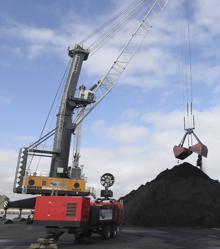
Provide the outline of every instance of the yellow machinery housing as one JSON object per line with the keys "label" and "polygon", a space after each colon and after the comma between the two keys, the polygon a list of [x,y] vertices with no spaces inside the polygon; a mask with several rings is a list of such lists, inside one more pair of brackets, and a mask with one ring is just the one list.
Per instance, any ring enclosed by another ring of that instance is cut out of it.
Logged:
{"label": "yellow machinery housing", "polygon": [[22,188],[24,193],[31,194],[43,194],[47,195],[59,192],[59,195],[81,195],[79,196],[85,195],[89,195],[90,191],[86,187],[86,181],[83,179],[58,178],[55,178],[43,176],[31,176],[26,175],[24,178]]}

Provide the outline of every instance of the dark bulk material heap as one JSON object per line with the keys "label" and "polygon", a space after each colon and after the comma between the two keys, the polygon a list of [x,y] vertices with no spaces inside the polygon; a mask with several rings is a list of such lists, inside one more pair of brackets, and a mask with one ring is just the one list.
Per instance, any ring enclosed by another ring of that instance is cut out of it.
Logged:
{"label": "dark bulk material heap", "polygon": [[204,226],[213,227],[220,226],[220,182],[213,180],[200,170],[189,163],[184,163],[171,168],[173,169],[163,171],[152,181],[141,186],[136,190],[134,190],[122,198],[124,200],[125,208],[125,224],[129,225],[146,226]]}

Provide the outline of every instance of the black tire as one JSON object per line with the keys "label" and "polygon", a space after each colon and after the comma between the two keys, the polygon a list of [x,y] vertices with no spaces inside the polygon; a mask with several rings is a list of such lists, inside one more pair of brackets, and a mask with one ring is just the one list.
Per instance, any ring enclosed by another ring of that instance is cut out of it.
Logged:
{"label": "black tire", "polygon": [[111,229],[111,238],[113,238],[117,237],[118,231],[118,227],[116,226],[112,226]]}
{"label": "black tire", "polygon": [[104,226],[102,230],[102,235],[103,239],[108,240],[111,238],[111,227],[109,226]]}
{"label": "black tire", "polygon": [[91,238],[92,234],[92,231],[87,231],[85,234],[85,235],[87,238]]}
{"label": "black tire", "polygon": [[53,240],[58,241],[61,236],[62,236],[64,232],[58,228],[48,227],[47,228],[47,234],[46,239],[55,239]]}
{"label": "black tire", "polygon": [[77,244],[81,244],[84,243],[85,235],[82,233],[75,233],[75,241]]}

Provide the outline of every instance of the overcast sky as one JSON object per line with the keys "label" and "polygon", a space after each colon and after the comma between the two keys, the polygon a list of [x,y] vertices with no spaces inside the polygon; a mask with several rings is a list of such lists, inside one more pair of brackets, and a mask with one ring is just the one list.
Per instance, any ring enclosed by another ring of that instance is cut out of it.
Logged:
{"label": "overcast sky", "polygon": [[[83,125],[81,156],[81,162],[84,166],[84,172],[88,179],[88,185],[99,189],[99,177],[106,172],[112,172],[116,178],[116,183],[113,189],[117,197],[121,196],[156,177],[160,172],[177,164],[172,151],[173,146],[179,143],[184,133],[183,126],[183,90],[186,85],[183,72],[183,38],[186,34],[187,26],[185,19],[185,9],[183,1],[170,0],[163,14],[153,20],[152,28],[139,52],[129,65],[119,83],[110,94],[88,117]],[[90,33],[111,18],[132,1],[128,0],[121,3],[115,0],[59,0],[22,0],[18,1],[6,0],[0,0],[0,111],[1,115],[0,130],[0,170],[1,174],[0,189],[0,194],[5,194],[13,198],[12,187],[18,152],[19,148],[27,145],[38,138],[52,101],[68,62],[67,48],[82,40]],[[220,88],[219,73],[220,75],[219,50],[220,28],[218,24],[220,20],[220,6],[217,0],[195,0],[189,2],[189,20],[192,54],[192,67],[194,110],[196,121],[196,133],[209,148],[209,154],[205,162],[205,170],[209,176],[215,179],[220,179],[220,171],[218,155],[220,146],[220,101],[219,96]],[[79,83],[91,86],[104,76],[119,53],[129,36],[133,32],[141,17],[140,14],[129,22],[118,35],[84,63]],[[47,129],[55,127],[54,118],[49,121]],[[192,157],[186,160],[195,164],[196,156]],[[39,169],[46,172],[44,163]]]}

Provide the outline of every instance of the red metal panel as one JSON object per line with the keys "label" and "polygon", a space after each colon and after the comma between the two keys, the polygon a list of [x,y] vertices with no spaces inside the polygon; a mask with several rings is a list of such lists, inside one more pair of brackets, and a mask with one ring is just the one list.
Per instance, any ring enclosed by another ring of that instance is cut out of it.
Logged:
{"label": "red metal panel", "polygon": [[80,222],[89,218],[90,199],[85,197],[81,197],[61,196],[41,196],[36,198],[35,210],[34,219],[36,221],[75,221]]}
{"label": "red metal panel", "polygon": [[89,220],[90,212],[90,200],[88,203],[88,198],[83,198],[82,213],[82,218],[83,222],[85,220]]}

